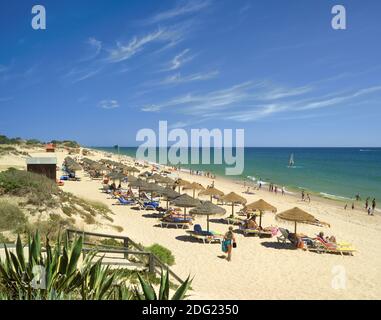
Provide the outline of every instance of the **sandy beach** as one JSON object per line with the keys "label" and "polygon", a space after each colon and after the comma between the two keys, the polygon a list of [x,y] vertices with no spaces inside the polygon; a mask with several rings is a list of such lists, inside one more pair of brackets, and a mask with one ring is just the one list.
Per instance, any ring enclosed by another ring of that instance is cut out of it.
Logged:
{"label": "sandy beach", "polygon": [[[80,182],[66,181],[63,190],[88,199],[97,200],[107,204],[114,214],[114,224],[123,227],[122,235],[126,235],[135,241],[147,245],[158,243],[170,249],[176,258],[176,263],[172,268],[180,277],[185,278],[189,275],[194,277],[190,299],[381,299],[381,273],[379,267],[381,260],[381,249],[378,245],[381,241],[381,224],[380,215],[368,216],[363,210],[344,210],[340,203],[317,198],[312,199],[311,203],[303,202],[295,196],[270,193],[266,190],[255,190],[253,195],[244,194],[245,186],[220,177],[214,179],[216,187],[226,193],[233,191],[246,198],[249,203],[262,198],[276,207],[279,212],[298,206],[310,213],[320,220],[328,222],[332,227],[325,228],[309,225],[298,225],[298,232],[313,236],[322,231],[327,235],[334,235],[338,240],[352,243],[357,251],[353,256],[344,256],[332,254],[321,254],[299,250],[293,250],[277,241],[276,237],[270,238],[246,237],[236,233],[237,248],[233,250],[233,260],[229,262],[218,257],[222,254],[220,244],[206,244],[190,241],[184,229],[160,228],[157,219],[149,218],[145,210],[136,211],[127,206],[115,206],[116,201],[100,191],[102,181],[92,180],[79,171]],[[177,171],[172,175],[191,181],[198,182],[205,186],[210,185],[213,179]],[[11,166],[25,166],[25,160],[21,157],[8,156],[0,158],[1,169]],[[275,220],[273,213],[266,213],[263,218],[263,226],[279,226],[293,229],[293,225]],[[94,231],[108,233],[118,233],[100,225],[92,226],[83,224],[76,227],[88,231]],[[211,217],[211,230],[223,233],[227,231],[228,225],[219,223]],[[345,280],[344,287],[337,289],[332,284],[338,275],[339,271]],[[60,166],[67,155],[67,151],[60,151],[55,153]],[[99,160],[105,157],[104,152],[92,151],[91,159]],[[107,159],[131,161],[128,157],[113,155]],[[198,217],[194,221],[206,228],[206,218]],[[227,211],[226,215],[230,214],[231,206],[224,206]],[[236,211],[241,207],[237,206]]]}

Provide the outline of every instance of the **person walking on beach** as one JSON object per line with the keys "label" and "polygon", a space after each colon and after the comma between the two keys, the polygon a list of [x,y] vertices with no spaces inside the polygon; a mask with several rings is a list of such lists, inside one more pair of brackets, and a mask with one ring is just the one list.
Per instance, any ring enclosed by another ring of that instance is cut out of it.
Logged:
{"label": "person walking on beach", "polygon": [[345,210],[347,210],[347,204],[345,204],[344,209]]}
{"label": "person walking on beach", "polygon": [[352,210],[356,209],[355,208],[355,206],[353,202],[352,204]]}
{"label": "person walking on beach", "polygon": [[236,239],[235,239],[232,226],[230,226],[228,232],[225,234],[224,239],[222,243],[222,251],[226,254],[227,252],[227,261],[231,261],[232,254],[233,244],[236,244]]}
{"label": "person walking on beach", "polygon": [[373,198],[372,203],[372,214],[374,215],[375,210],[376,206],[376,202],[375,198]]}
{"label": "person walking on beach", "polygon": [[281,191],[282,192],[282,196],[286,195],[285,194],[285,189],[283,185]]}
{"label": "person walking on beach", "polygon": [[310,204],[311,200],[310,195],[307,193],[307,200]]}
{"label": "person walking on beach", "polygon": [[302,201],[305,201],[305,194],[304,190],[302,190],[301,197]]}
{"label": "person walking on beach", "polygon": [[365,210],[367,210],[369,205],[369,197],[367,197],[365,203]]}

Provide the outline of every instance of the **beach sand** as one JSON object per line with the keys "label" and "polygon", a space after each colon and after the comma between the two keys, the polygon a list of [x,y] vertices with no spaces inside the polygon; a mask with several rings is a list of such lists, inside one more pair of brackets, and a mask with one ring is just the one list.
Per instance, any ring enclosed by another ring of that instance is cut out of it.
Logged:
{"label": "beach sand", "polygon": [[[184,279],[189,275],[193,278],[192,289],[190,299],[381,299],[381,273],[379,268],[381,261],[381,216],[368,216],[364,210],[344,210],[340,203],[314,198],[311,203],[302,202],[295,196],[270,193],[266,190],[255,191],[253,195],[244,194],[245,187],[230,180],[219,177],[215,179],[215,187],[227,193],[233,191],[246,198],[248,203],[262,198],[277,208],[279,212],[298,206],[310,213],[320,220],[330,223],[330,228],[299,224],[297,231],[312,236],[322,231],[327,235],[335,235],[338,241],[350,242],[358,251],[352,256],[343,256],[331,254],[320,254],[292,249],[282,244],[278,244],[276,238],[264,239],[236,234],[237,248],[233,250],[233,255],[231,263],[218,257],[222,255],[220,244],[206,244],[189,241],[185,230],[160,228],[157,219],[147,217],[149,211],[134,211],[130,207],[113,205],[116,201],[100,191],[101,185],[100,180],[92,180],[80,172],[81,182],[65,181],[64,190],[85,198],[102,201],[114,212],[114,224],[125,228],[121,234],[145,245],[158,243],[170,249],[176,258],[176,263],[171,269]],[[263,217],[262,226],[276,225],[293,230],[293,224],[276,221],[273,213],[266,213]],[[175,175],[187,180],[199,182],[205,186],[211,184],[212,179],[202,176],[191,175],[185,172],[174,172]],[[0,161],[2,168],[12,163],[23,166],[23,160],[13,157],[2,157]],[[223,233],[227,231],[228,225],[212,222],[210,226],[211,230]],[[89,231],[102,232],[102,226],[89,226],[83,225],[77,227]],[[97,160],[104,158],[104,152],[94,151],[90,158]],[[68,154],[62,151],[56,153],[59,165]],[[206,218],[197,217],[195,222],[206,228]],[[339,288],[333,286],[338,278],[344,280]],[[225,206],[228,216],[231,211],[231,206]],[[111,159],[118,161],[118,155],[113,155]],[[242,207],[236,205],[236,212]],[[108,227],[106,233],[111,233]]]}

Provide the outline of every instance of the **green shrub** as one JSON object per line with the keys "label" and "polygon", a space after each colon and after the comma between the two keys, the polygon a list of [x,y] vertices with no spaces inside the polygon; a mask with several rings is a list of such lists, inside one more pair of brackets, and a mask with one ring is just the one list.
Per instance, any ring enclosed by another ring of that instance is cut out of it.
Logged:
{"label": "green shrub", "polygon": [[12,231],[16,229],[24,226],[27,222],[27,220],[24,214],[20,209],[20,208],[6,201],[2,200],[1,202],[0,200],[0,232],[5,231]]}
{"label": "green shrub", "polygon": [[150,246],[145,248],[148,251],[152,253],[164,263],[170,266],[174,264],[175,262],[175,258],[171,251],[168,249],[164,247],[159,244],[154,244]]}
{"label": "green shrub", "polygon": [[18,196],[23,196],[27,197],[29,203],[35,205],[40,205],[44,204],[50,207],[53,207],[57,205],[56,201],[52,197],[53,194],[57,195],[60,191],[55,182],[45,176],[34,173],[21,170],[17,170],[12,168],[0,173],[0,187],[7,194]]}
{"label": "green shrub", "polygon": [[5,236],[1,233],[0,234],[0,245],[4,244],[5,243],[9,243],[11,242],[10,239]]}

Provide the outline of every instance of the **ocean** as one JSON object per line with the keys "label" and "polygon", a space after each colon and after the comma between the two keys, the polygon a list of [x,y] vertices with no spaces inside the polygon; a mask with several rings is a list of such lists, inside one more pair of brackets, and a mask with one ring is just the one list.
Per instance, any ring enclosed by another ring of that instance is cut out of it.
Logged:
{"label": "ocean", "polygon": [[[257,183],[260,179],[265,185],[271,182],[280,186],[284,186],[289,192],[299,192],[303,189],[310,193],[337,200],[350,201],[358,193],[363,200],[368,197],[372,199],[381,200],[381,148],[268,148],[246,147],[244,151],[245,160],[243,173],[239,176],[225,176],[231,179],[251,181]],[[207,171],[221,176],[225,175],[225,165],[206,165],[200,164],[198,165],[182,165],[181,168],[191,168],[195,170]],[[125,155],[136,157],[136,147],[119,147],[119,153]],[[118,150],[112,147],[94,147],[95,149],[118,153]],[[292,153],[295,162],[293,167],[287,166]],[[213,161],[213,150],[210,157]]]}

